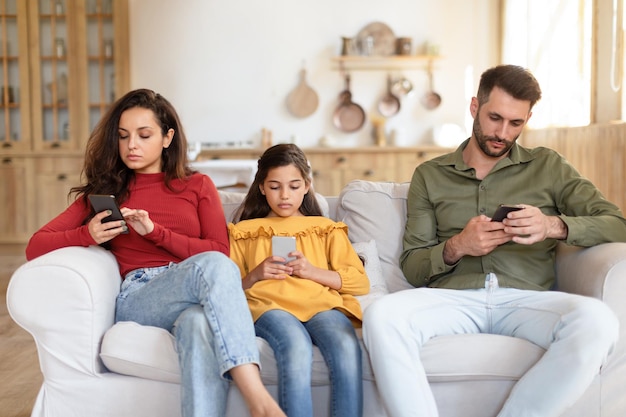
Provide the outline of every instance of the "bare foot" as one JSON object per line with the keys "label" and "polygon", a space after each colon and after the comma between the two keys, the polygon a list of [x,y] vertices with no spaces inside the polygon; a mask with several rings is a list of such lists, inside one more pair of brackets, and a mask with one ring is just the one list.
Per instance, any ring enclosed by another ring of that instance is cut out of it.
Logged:
{"label": "bare foot", "polygon": [[230,373],[235,383],[243,396],[252,417],[287,417],[267,390],[263,384],[260,375],[257,365],[249,363],[232,368]]}
{"label": "bare foot", "polygon": [[268,394],[266,399],[259,399],[253,404],[248,404],[251,416],[252,417],[287,417],[286,415],[271,396]]}

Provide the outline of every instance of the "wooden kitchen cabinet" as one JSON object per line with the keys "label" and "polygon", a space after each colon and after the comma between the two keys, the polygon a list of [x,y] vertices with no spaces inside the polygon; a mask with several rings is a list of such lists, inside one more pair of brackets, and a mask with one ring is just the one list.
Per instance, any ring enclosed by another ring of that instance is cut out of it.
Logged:
{"label": "wooden kitchen cabinet", "polygon": [[[453,149],[434,146],[404,147],[373,147],[349,148],[307,148],[303,149],[309,160],[312,170],[315,191],[327,196],[337,196],[346,184],[355,179],[362,179],[372,181],[388,181],[401,182],[410,181],[413,171],[417,165],[427,160],[451,151]],[[203,150],[197,160],[218,159],[252,159],[257,160],[262,153],[263,149],[224,149]]]}
{"label": "wooden kitchen cabinet", "polygon": [[326,195],[338,195],[344,185],[355,179],[363,179],[373,181],[395,180],[395,152],[368,152],[356,150],[344,150],[327,152],[323,150],[305,150],[313,171],[313,181],[316,191]]}
{"label": "wooden kitchen cabinet", "polygon": [[34,187],[37,191],[34,197],[35,206],[39,208],[35,214],[35,228],[38,229],[64,210],[74,199],[75,195],[68,199],[68,194],[71,188],[80,184],[80,180],[83,158],[78,156],[74,157],[39,158],[34,161]]}
{"label": "wooden kitchen cabinet", "polygon": [[399,152],[397,155],[397,168],[396,177],[398,182],[404,182],[411,181],[415,168],[422,163],[426,161],[450,152],[454,150],[452,149],[436,147],[425,147],[417,149],[411,148],[404,152]]}
{"label": "wooden kitchen cabinet", "polygon": [[215,149],[203,149],[196,159],[196,161],[212,160],[229,159],[253,159],[255,160],[259,158],[264,151],[256,148],[240,148],[236,149],[224,148]]}
{"label": "wooden kitchen cabinet", "polygon": [[29,18],[32,23],[29,42],[33,45],[30,52],[31,68],[34,150],[82,150],[91,131],[112,102],[127,89],[129,75],[128,56],[127,0],[29,0]]}
{"label": "wooden kitchen cabinet", "polygon": [[129,89],[128,0],[0,0],[0,159],[7,161],[3,165],[2,192],[10,194],[11,208],[20,218],[14,225],[4,224],[0,227],[0,243],[24,241],[40,226],[67,206],[67,189],[78,184],[85,145],[92,130],[114,100]]}
{"label": "wooden kitchen cabinet", "polygon": [[0,159],[0,197],[3,207],[2,214],[0,217],[0,235],[2,243],[22,243],[26,242],[32,233],[33,225],[33,217],[28,214],[34,212],[33,208],[32,194],[27,190],[32,190],[32,175],[29,174],[32,170],[32,161],[28,158],[2,156]]}
{"label": "wooden kitchen cabinet", "polygon": [[330,194],[333,190],[337,189],[337,184],[340,184],[342,179],[342,175],[340,171],[342,163],[341,158],[342,154],[329,153],[325,153],[318,155],[309,150],[303,150],[305,151],[310,163],[312,173],[314,190],[325,195],[337,195],[335,194]]}
{"label": "wooden kitchen cabinet", "polygon": [[434,146],[421,146],[419,147],[374,147],[334,149],[330,148],[316,148],[304,149],[309,159],[313,172],[313,179],[316,191],[324,195],[331,196],[337,196],[345,185],[356,178],[371,181],[384,181],[401,182],[410,181],[413,171],[417,165],[427,160],[451,151],[453,149]]}

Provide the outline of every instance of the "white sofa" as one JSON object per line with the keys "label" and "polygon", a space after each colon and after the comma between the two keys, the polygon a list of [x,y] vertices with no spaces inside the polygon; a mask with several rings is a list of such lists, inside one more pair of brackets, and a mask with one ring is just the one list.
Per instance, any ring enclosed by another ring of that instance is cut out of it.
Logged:
{"label": "white sofa", "polygon": [[[180,415],[179,372],[172,336],[164,330],[127,323],[113,324],[115,299],[119,290],[120,278],[116,264],[111,254],[98,247],[83,248],[73,247],[53,252],[27,263],[18,269],[11,279],[7,294],[7,305],[14,320],[33,335],[36,342],[44,380],[32,414],[36,417],[106,416],[117,417],[171,417]],[[508,337],[491,335],[461,335],[435,338],[426,344],[421,353],[442,417],[486,417],[495,415],[518,378],[542,356],[544,350],[528,342]],[[410,287],[404,279],[397,263],[405,220],[407,184],[355,181],[346,186],[340,196],[327,198],[330,216],[347,223],[351,240],[367,261],[366,267],[373,286],[371,294],[362,298],[364,309],[373,300],[387,292]],[[558,285],[561,290],[600,298],[612,308],[620,319],[620,332],[626,334],[626,243],[611,243],[587,249],[561,247],[557,262]],[[620,417],[626,415],[626,338],[622,338],[606,364],[584,395],[564,416],[571,417]],[[313,387],[316,416],[327,416],[329,392],[327,370],[317,350],[314,359]],[[385,416],[366,353],[364,359],[364,380],[365,416]],[[258,339],[262,360],[262,375],[271,393],[276,394],[276,370],[272,352],[263,340]],[[229,392],[227,416],[240,417],[249,415],[235,386]],[[222,192],[222,199],[228,219],[238,203],[240,196]]]}

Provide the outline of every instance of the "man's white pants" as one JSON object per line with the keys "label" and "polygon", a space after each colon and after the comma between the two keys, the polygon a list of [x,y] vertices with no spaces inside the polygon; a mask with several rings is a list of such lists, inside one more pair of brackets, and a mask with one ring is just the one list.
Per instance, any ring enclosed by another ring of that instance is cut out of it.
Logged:
{"label": "man's white pants", "polygon": [[515,385],[499,416],[548,417],[560,415],[582,395],[599,371],[618,338],[618,320],[608,306],[597,299],[553,291],[535,291],[500,288],[493,290],[457,290],[426,288],[416,288],[387,295],[368,307],[365,311],[363,325],[363,338],[369,353],[378,388],[390,417],[438,417],[437,407],[419,356],[421,346],[435,336],[471,333],[489,333],[522,338],[546,349],[545,354]]}

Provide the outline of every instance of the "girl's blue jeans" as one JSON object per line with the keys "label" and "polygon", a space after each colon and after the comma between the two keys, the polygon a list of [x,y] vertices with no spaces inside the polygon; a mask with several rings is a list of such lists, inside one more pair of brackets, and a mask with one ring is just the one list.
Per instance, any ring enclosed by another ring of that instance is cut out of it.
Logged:
{"label": "girl's blue jeans", "polygon": [[175,336],[181,371],[182,399],[182,417],[221,417],[225,414],[228,385],[228,371],[235,366],[250,363],[259,364],[259,356],[255,338],[254,326],[241,284],[239,269],[227,256],[218,252],[205,252],[193,256],[179,263],[155,268],[138,269],[127,274],[122,284],[116,305],[116,321],[133,321],[142,325],[155,326],[168,330]]}
{"label": "girl's blue jeans", "polygon": [[345,315],[336,309],[320,312],[306,322],[302,322],[290,313],[280,310],[271,310],[264,313],[255,323],[256,334],[266,340],[273,349],[278,369],[279,397],[279,404],[288,417],[309,417],[313,415],[311,384],[313,345],[317,346],[321,352],[329,369],[331,384],[331,415],[335,417],[358,417],[362,415],[363,403],[361,349],[353,325]]}

